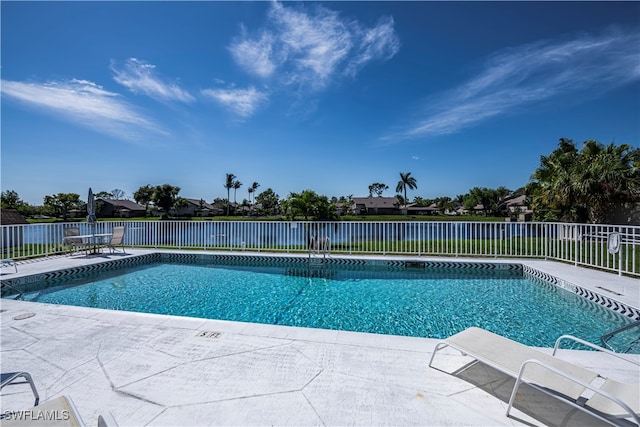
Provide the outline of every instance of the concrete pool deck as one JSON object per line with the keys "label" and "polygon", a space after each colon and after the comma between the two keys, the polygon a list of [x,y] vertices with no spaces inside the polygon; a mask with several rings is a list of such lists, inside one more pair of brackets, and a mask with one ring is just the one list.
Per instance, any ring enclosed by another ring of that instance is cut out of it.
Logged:
{"label": "concrete pool deck", "polygon": [[[487,426],[535,425],[600,425],[595,418],[526,387],[510,418],[504,416],[513,380],[480,363],[461,370],[470,360],[454,351],[444,350],[437,357],[434,365],[445,372],[426,366],[438,340],[135,313],[1,299],[0,304],[0,364],[2,372],[25,371],[31,372],[43,402],[64,394],[71,397],[87,425],[96,425],[99,414],[111,413],[120,426],[281,425],[464,425]],[[634,308],[640,305],[639,280],[550,261],[481,259],[485,262],[521,263],[602,294],[615,293],[618,300]],[[623,382],[640,382],[640,372],[635,365],[615,362],[601,353],[562,350],[561,357]],[[94,257],[74,256],[19,263],[17,274],[10,268],[3,268],[2,279],[52,271],[126,256],[102,254]],[[29,409],[34,403],[29,385],[12,385],[1,390],[1,412]],[[158,251],[126,250],[132,255]]]}

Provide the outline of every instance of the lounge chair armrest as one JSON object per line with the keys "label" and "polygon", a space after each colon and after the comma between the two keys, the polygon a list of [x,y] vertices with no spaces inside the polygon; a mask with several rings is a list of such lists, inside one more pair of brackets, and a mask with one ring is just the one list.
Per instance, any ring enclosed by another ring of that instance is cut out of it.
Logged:
{"label": "lounge chair armrest", "polygon": [[98,427],[118,427],[118,424],[113,416],[110,412],[105,413],[107,414],[102,414],[98,416]]}
{"label": "lounge chair armrest", "polygon": [[561,335],[556,341],[552,355],[553,354],[555,356],[557,351],[560,347],[561,341],[568,340],[576,342],[591,348],[605,353],[633,364],[640,367],[640,362],[632,360],[623,356],[620,354],[592,343],[576,337],[571,335]]}
{"label": "lounge chair armrest", "polygon": [[[574,382],[612,401],[630,415],[632,419],[635,419],[638,423],[638,417],[632,409],[624,402],[617,397],[591,384],[585,382],[570,375],[543,362],[535,359],[529,359],[522,364],[510,398],[506,414],[508,416],[515,400],[515,397],[521,383],[524,382],[537,388],[543,388],[545,384],[537,384],[524,380],[525,372],[528,366],[533,365],[537,365],[559,376]],[[559,399],[570,403],[572,402],[567,399]]]}

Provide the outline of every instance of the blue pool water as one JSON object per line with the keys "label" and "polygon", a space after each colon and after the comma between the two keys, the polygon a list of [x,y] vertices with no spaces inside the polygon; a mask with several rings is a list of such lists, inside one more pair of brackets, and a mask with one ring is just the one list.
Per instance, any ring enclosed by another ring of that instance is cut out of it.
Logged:
{"label": "blue pool water", "polygon": [[444,338],[472,326],[481,327],[529,345],[551,347],[560,334],[569,333],[599,344],[600,335],[631,321],[623,316],[562,289],[537,280],[524,278],[521,271],[480,271],[469,269],[343,268],[335,267],[316,269],[305,266],[229,266],[202,264],[161,263],[90,274],[85,276],[30,285],[31,292],[24,293],[24,300],[89,307],[259,323],[434,338]]}

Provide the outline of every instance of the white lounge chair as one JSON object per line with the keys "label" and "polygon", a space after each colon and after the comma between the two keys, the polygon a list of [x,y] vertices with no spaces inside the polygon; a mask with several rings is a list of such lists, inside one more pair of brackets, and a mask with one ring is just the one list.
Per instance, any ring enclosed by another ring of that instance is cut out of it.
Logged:
{"label": "white lounge chair", "polygon": [[433,367],[433,361],[437,352],[445,348],[450,347],[516,379],[505,415],[509,415],[520,385],[523,382],[546,394],[550,395],[613,425],[617,425],[623,422],[632,421],[640,425],[640,384],[621,383],[570,363],[555,356],[561,342],[566,339],[574,341],[639,366],[640,364],[606,349],[572,336],[564,335],[557,340],[552,355],[537,350],[483,329],[472,327],[452,336],[437,344],[428,366]]}
{"label": "white lounge chair", "polygon": [[9,412],[4,413],[5,417],[2,421],[3,427],[36,426],[61,427],[66,426],[82,427],[87,426],[79,415],[77,410],[71,399],[65,396],[61,396],[38,405],[28,410]]}

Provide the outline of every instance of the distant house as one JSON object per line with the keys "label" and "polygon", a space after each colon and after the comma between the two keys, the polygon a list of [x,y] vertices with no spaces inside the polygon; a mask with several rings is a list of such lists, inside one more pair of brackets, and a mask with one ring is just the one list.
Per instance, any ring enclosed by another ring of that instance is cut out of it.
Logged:
{"label": "distant house", "polygon": [[477,204],[472,208],[472,213],[478,215],[481,213],[485,213],[485,208],[483,204],[481,203]]}
{"label": "distant house", "polygon": [[214,215],[219,215],[223,214],[223,209],[218,208],[211,204],[206,202],[202,199],[185,198],[186,205],[171,209],[171,215],[178,216],[182,216],[195,217],[193,216],[204,217]]}
{"label": "distant house", "polygon": [[445,209],[444,214],[449,216],[453,216],[464,215],[465,212],[464,207],[462,204],[455,204],[450,207]]}
{"label": "distant house", "polygon": [[132,201],[101,198],[96,199],[96,206],[98,210],[95,214],[99,217],[116,217],[123,218],[144,217],[146,214],[145,206],[140,205]]}
{"label": "distant house", "polygon": [[517,219],[518,222],[530,221],[532,219],[533,211],[529,207],[527,203],[527,195],[522,195],[506,200],[503,205],[506,210],[507,210],[508,218],[512,218]]}
{"label": "distant house", "polygon": [[438,208],[435,203],[428,206],[419,206],[415,204],[409,204],[403,207],[402,210],[403,214],[412,215],[436,215],[440,213]]}
{"label": "distant house", "polygon": [[86,216],[87,214],[86,210],[75,209],[71,209],[67,211],[67,214],[68,218],[80,218]]}
{"label": "distant house", "polygon": [[17,210],[13,209],[0,209],[0,225],[12,225],[29,224],[26,220]]}
{"label": "distant house", "polygon": [[380,215],[389,214],[400,214],[398,198],[394,197],[369,197],[363,198],[353,197],[353,210],[356,215],[369,214],[376,214]]}
{"label": "distant house", "polygon": [[463,205],[459,205],[451,212],[448,214],[455,215],[464,215],[468,213],[467,209],[466,211]]}
{"label": "distant house", "polygon": [[338,215],[344,215],[348,213],[353,207],[353,205],[349,206],[349,204],[340,202],[336,202],[335,205]]}
{"label": "distant house", "polygon": [[[6,248],[10,247],[21,246],[23,243],[23,233],[21,227],[10,227],[2,233],[2,247]],[[0,209],[0,225],[24,225],[28,223],[24,217],[15,209]]]}

